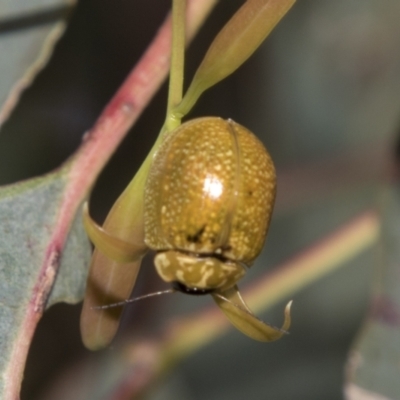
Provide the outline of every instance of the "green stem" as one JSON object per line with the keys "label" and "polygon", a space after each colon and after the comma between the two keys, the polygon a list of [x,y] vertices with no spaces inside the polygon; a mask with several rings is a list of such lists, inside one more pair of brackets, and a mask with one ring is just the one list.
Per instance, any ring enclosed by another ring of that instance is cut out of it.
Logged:
{"label": "green stem", "polygon": [[171,66],[167,112],[165,126],[167,131],[171,131],[181,124],[181,116],[176,115],[171,111],[181,102],[183,89],[184,65],[185,37],[186,0],[173,0],[172,17],[172,41]]}

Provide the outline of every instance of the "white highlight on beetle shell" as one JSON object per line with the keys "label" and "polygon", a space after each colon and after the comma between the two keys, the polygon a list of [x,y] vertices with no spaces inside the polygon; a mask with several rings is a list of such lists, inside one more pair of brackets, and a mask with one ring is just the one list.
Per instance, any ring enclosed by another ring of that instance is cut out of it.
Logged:
{"label": "white highlight on beetle shell", "polygon": [[223,185],[221,181],[214,175],[207,175],[205,179],[204,178],[203,192],[208,196],[214,199],[216,199],[220,197],[223,191]]}

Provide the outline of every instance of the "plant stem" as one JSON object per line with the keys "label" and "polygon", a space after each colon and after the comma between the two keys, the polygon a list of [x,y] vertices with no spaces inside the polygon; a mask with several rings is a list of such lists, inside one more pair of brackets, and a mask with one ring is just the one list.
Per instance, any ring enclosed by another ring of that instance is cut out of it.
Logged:
{"label": "plant stem", "polygon": [[172,19],[172,47],[170,73],[169,90],[165,127],[168,132],[180,125],[181,117],[173,114],[172,110],[181,102],[182,98],[184,71],[185,32],[186,0],[173,0]]}
{"label": "plant stem", "polygon": [[[82,201],[87,195],[96,178],[129,129],[135,122],[163,81],[168,69],[168,56],[170,49],[169,35],[170,29],[170,19],[168,18],[161,27],[155,39],[137,65],[110,102],[103,111],[93,128],[85,136],[82,144],[75,154],[62,167],[69,170],[68,183],[62,195],[63,199],[59,211],[56,224],[53,228],[51,238],[43,250],[43,263],[40,268],[39,274],[40,278],[32,291],[32,299],[28,308],[24,312],[24,319],[11,351],[10,362],[2,373],[3,378],[6,383],[1,394],[3,400],[14,400],[19,398],[19,393],[28,350],[37,324],[43,312],[46,298],[51,289],[59,267],[59,260],[68,236],[69,229]],[[188,37],[193,37],[215,4],[218,0],[190,0],[188,8]],[[37,310],[39,303],[43,306]]]}

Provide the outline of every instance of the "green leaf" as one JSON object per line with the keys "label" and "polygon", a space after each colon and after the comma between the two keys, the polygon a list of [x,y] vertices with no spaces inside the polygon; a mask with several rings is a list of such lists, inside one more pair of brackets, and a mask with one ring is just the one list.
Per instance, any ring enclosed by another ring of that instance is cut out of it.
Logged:
{"label": "green leaf", "polygon": [[15,0],[11,1],[5,0],[0,0],[0,55],[0,77],[0,104],[2,108],[0,112],[0,125],[4,122],[17,102],[22,90],[31,83],[36,74],[46,63],[51,53],[53,46],[64,30],[65,26],[65,19],[72,10],[75,0]]}
{"label": "green leaf", "polygon": [[360,337],[355,344],[349,356],[347,372],[348,374],[346,388],[347,399],[351,400],[355,399],[366,400],[372,399],[393,400],[399,398],[400,388],[399,374],[400,358],[400,293],[399,288],[400,266],[400,187],[389,189],[385,194],[381,202],[382,217],[381,258],[377,264],[379,268],[374,285],[371,311],[361,331]]}
{"label": "green leaf", "polygon": [[203,92],[228,76],[241,66],[254,52],[257,49],[295,2],[295,0],[247,0],[222,29],[213,41],[197,71],[180,105],[174,110],[174,114],[179,115],[186,115]]}
{"label": "green leaf", "polygon": [[56,303],[63,302],[71,304],[75,304],[81,301],[85,290],[88,270],[92,249],[86,233],[84,229],[80,212],[78,212],[74,220],[67,239],[60,262],[60,267],[46,307],[47,308]]}
{"label": "green leaf", "polygon": [[60,261],[63,267],[57,278],[57,282],[48,304],[52,304],[61,300],[73,303],[81,300],[91,251],[89,242],[84,234],[81,219],[77,219],[70,234],[67,246],[60,260],[62,245],[60,238],[65,232],[55,230],[60,217],[59,211],[63,198],[63,192],[67,184],[67,176],[68,168],[59,171],[40,178],[0,188],[0,338],[0,393],[7,393],[10,382],[7,371],[23,370],[23,365],[16,365],[16,353],[29,342],[30,337],[48,299],[48,281],[53,279]]}
{"label": "green leaf", "polygon": [[224,291],[219,291],[212,295],[212,296],[216,303],[230,321],[239,331],[255,340],[266,342],[278,340],[286,333],[290,326],[291,321],[290,312],[291,302],[289,302],[285,309],[285,318],[283,326],[280,328],[275,327],[265,323],[257,318],[248,307],[241,296],[237,286]]}
{"label": "green leaf", "polygon": [[99,310],[94,307],[121,301],[128,298],[134,286],[141,264],[142,258],[148,249],[144,242],[144,231],[143,194],[148,172],[152,157],[152,150],[135,176],[127,187],[114,204],[107,216],[102,228],[104,233],[100,236],[93,223],[88,223],[87,212],[85,218],[85,225],[88,234],[94,243],[95,247],[90,265],[80,323],[82,340],[87,348],[94,350],[107,346],[112,340],[118,329],[122,308],[116,308],[104,310]]}

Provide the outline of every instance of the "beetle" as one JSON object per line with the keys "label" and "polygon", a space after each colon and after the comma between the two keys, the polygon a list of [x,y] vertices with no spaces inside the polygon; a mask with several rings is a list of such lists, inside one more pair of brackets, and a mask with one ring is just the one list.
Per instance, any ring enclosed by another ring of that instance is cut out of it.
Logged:
{"label": "beetle", "polygon": [[271,217],[276,191],[276,176],[272,160],[262,144],[249,130],[231,120],[226,120],[216,117],[205,117],[186,122],[168,136],[154,158],[145,189],[145,243],[156,252],[155,266],[162,279],[168,282],[178,282],[189,290],[223,290],[231,288],[245,274],[247,266],[251,265],[262,249]]}
{"label": "beetle", "polygon": [[262,250],[272,214],[276,192],[276,175],[273,161],[263,145],[252,132],[230,119],[226,120],[218,117],[203,117],[186,122],[176,129],[165,139],[153,160],[145,190],[145,243],[157,252],[154,261],[158,273],[164,281],[173,283],[174,288],[188,294],[210,294],[234,325],[245,334],[257,340],[267,341],[279,339],[290,324],[289,310],[290,302],[286,309],[283,329],[274,328],[257,319],[248,308],[238,291],[236,283],[240,280]]}

